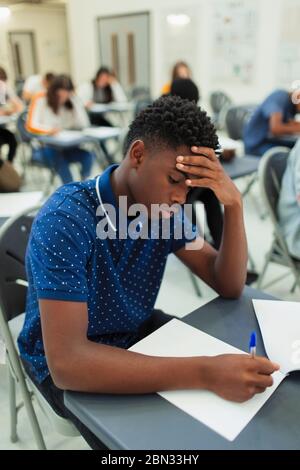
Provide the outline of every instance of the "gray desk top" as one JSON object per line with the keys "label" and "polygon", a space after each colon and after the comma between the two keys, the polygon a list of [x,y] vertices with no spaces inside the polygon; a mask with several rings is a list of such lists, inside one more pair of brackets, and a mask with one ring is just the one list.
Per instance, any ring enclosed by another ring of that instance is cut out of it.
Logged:
{"label": "gray desk top", "polygon": [[[269,400],[249,424],[233,442],[228,441],[168,402],[156,394],[132,396],[122,396],[100,395],[65,392],[65,404],[91,431],[111,449],[175,450],[248,449],[300,449],[300,407],[299,403],[300,381],[300,372],[295,372],[285,379]],[[265,294],[246,287],[242,298],[232,301],[219,298],[202,307],[184,318],[185,322],[241,349],[246,350],[250,331],[257,330],[257,354],[265,354],[257,321],[252,307],[251,298],[271,298]]]}
{"label": "gray desk top", "polygon": [[3,224],[4,226],[4,224],[8,219],[8,217],[0,217],[0,228]]}
{"label": "gray desk top", "polygon": [[226,172],[232,179],[236,179],[250,175],[257,172],[260,160],[260,158],[253,156],[245,156],[240,158],[236,157],[230,162],[226,162],[222,164]]}

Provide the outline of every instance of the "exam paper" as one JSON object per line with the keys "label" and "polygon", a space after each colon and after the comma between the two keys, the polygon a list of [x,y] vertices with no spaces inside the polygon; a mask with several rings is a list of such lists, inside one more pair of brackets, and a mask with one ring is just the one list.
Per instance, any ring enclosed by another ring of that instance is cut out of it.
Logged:
{"label": "exam paper", "polygon": [[[168,401],[218,433],[229,441],[233,441],[251,420],[277,388],[285,376],[280,372],[273,373],[274,384],[263,393],[255,395],[251,400],[241,404],[228,401],[221,398],[212,392],[201,390],[185,390],[160,392],[159,394]],[[148,355],[172,357],[213,356],[223,354],[244,354],[246,353],[205,333],[178,320],[174,319],[129,349],[132,351]]]}
{"label": "exam paper", "polygon": [[252,301],[263,339],[265,349],[269,359],[279,364],[282,372],[286,374],[292,371],[300,370],[300,303],[292,302],[269,300],[261,300],[253,299]]}

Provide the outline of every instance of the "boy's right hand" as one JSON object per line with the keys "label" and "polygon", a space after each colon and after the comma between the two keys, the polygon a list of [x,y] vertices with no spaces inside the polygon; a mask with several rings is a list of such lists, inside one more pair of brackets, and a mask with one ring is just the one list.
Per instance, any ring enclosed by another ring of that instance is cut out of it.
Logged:
{"label": "boy's right hand", "polygon": [[273,385],[273,379],[271,375],[280,368],[278,364],[273,363],[265,357],[254,357],[244,354],[229,354],[227,355],[221,355],[208,358],[207,389],[214,392],[221,397],[228,400],[238,402],[243,402],[252,398],[255,394],[264,392],[266,388]]}

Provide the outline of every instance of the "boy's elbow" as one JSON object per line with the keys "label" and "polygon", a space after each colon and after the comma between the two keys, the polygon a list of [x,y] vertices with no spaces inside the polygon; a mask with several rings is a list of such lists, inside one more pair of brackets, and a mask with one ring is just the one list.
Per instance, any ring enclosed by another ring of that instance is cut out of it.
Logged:
{"label": "boy's elbow", "polygon": [[60,357],[61,358],[47,358],[50,374],[55,386],[62,390],[73,390],[74,375],[74,371],[73,371],[69,361]]}
{"label": "boy's elbow", "polygon": [[222,298],[230,300],[236,300],[240,298],[243,292],[244,288],[244,284],[238,284],[240,285],[232,286],[234,285],[228,286],[223,286],[218,289],[217,292]]}

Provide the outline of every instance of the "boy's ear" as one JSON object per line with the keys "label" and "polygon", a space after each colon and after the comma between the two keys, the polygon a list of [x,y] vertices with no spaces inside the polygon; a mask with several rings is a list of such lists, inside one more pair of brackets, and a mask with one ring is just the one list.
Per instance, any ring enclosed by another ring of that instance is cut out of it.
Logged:
{"label": "boy's ear", "polygon": [[137,140],[132,143],[132,144],[129,150],[129,158],[132,168],[138,168],[143,161],[145,156],[145,145],[143,141],[141,140]]}

